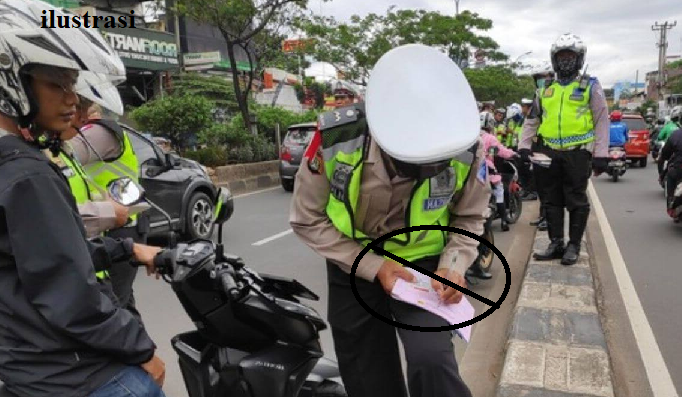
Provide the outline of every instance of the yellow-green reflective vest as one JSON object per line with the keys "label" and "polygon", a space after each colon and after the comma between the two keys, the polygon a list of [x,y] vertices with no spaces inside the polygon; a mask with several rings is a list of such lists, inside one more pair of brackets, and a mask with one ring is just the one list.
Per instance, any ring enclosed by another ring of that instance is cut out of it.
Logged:
{"label": "yellow-green reflective vest", "polygon": [[504,145],[508,147],[511,142],[511,135],[507,134],[506,135],[506,130],[507,126],[503,123],[501,123],[495,127],[496,136],[499,142]]}
{"label": "yellow-green reflective vest", "polygon": [[[110,182],[116,179],[127,177],[131,178],[134,182],[139,183],[139,167],[136,155],[127,133],[114,121],[108,120],[94,120],[89,123],[100,125],[114,133],[119,142],[122,149],[121,153],[118,158],[112,160],[98,161],[88,164],[84,168],[88,175],[100,189],[106,190]],[[130,219],[136,219],[137,215],[133,215]]]}
{"label": "yellow-green reflective vest", "polygon": [[595,137],[593,116],[590,107],[591,88],[595,80],[591,79],[584,89],[579,86],[581,81],[577,80],[565,86],[555,82],[541,91],[542,122],[538,131],[538,135],[542,136],[544,143],[553,149],[564,149],[593,142]]}
{"label": "yellow-green reflective vest", "polygon": [[[337,229],[347,236],[366,246],[372,240],[355,226],[355,215],[360,191],[365,152],[365,148],[368,143],[366,134],[360,134],[353,137],[331,130],[322,132],[322,154],[326,174],[330,182],[330,195],[326,210],[327,215]],[[473,152],[468,152],[451,161],[451,166],[437,176],[426,180],[415,182],[405,215],[406,227],[429,225],[449,226],[450,217],[448,206],[454,194],[463,187],[469,175],[474,156]],[[421,230],[402,234],[384,241],[383,249],[406,260],[411,261],[441,254],[447,241],[447,232],[439,230]]]}
{"label": "yellow-green reflective vest", "polygon": [[[94,185],[88,182],[88,177],[78,161],[61,150],[59,158],[67,168],[62,167],[62,172],[67,179],[72,193],[75,199],[77,204],[83,204],[92,200],[100,194]],[[101,271],[96,273],[96,277],[101,280],[108,277],[108,271]]]}

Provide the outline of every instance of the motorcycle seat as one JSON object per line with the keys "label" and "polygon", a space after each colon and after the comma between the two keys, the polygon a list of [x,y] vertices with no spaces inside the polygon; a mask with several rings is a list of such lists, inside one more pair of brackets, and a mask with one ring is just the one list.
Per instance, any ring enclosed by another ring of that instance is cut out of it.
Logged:
{"label": "motorcycle seat", "polygon": [[8,391],[2,382],[0,382],[0,397],[15,397],[17,396],[13,394]]}

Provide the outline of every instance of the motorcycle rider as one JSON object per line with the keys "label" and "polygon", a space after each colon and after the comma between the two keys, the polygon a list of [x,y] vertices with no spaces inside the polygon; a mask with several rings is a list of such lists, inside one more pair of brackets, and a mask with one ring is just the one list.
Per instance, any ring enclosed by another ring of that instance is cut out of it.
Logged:
{"label": "motorcycle rider", "polygon": [[[682,181],[682,128],[679,128],[671,134],[661,151],[658,161],[659,182],[665,182],[666,188],[666,200],[668,213],[672,218],[674,215],[672,204],[675,190],[680,181]],[[673,116],[678,120],[682,115],[682,108],[672,110],[676,113],[671,115],[671,120]],[[675,222],[679,222],[680,218],[675,218]]]}
{"label": "motorcycle rider", "polygon": [[[327,260],[329,291],[329,319],[342,378],[349,396],[358,397],[382,396],[407,397],[395,328],[384,323],[365,310],[357,301],[348,275],[356,261],[355,286],[363,301],[384,316],[405,324],[425,326],[446,325],[445,320],[421,308],[393,299],[390,294],[397,279],[413,281],[413,274],[397,262],[370,251],[360,259],[358,255],[370,240],[408,226],[440,224],[463,229],[482,236],[490,194],[487,169],[479,139],[480,126],[475,99],[463,75],[452,60],[433,48],[414,44],[395,48],[382,56],[370,76],[366,97],[366,113],[361,104],[320,115],[320,128],[305,153],[292,200],[290,223],[299,238]],[[455,396],[468,397],[472,394],[459,375],[450,332],[418,332],[399,328],[398,333],[406,350],[408,394],[413,397]],[[459,234],[444,235],[442,231],[419,231],[400,235],[383,242],[382,249],[462,286],[466,285],[463,275],[478,255],[478,240]],[[442,284],[434,279],[431,284],[445,304],[458,303],[462,296],[456,288],[444,289]],[[408,80],[399,96],[393,95],[398,74]],[[453,115],[458,121],[455,132],[447,122]],[[443,72],[423,74],[425,64],[431,70]],[[438,98],[426,104],[422,98]],[[415,131],[417,123],[424,128]]]}
{"label": "motorcycle rider", "polygon": [[495,134],[499,142],[503,144],[508,147],[511,146],[513,136],[509,130],[505,119],[506,113],[506,109],[502,108],[499,108],[494,110]]}
{"label": "motorcycle rider", "polygon": [[[74,89],[78,71],[88,70],[121,76],[125,74],[121,61],[95,29],[40,29],[40,17],[45,10],[67,19],[60,10],[36,0],[1,0],[0,5],[0,111],[0,225],[0,252],[0,305],[7,310],[0,311],[0,379],[9,391],[21,397],[42,397],[63,395],[116,396],[130,395],[121,389],[129,387],[141,396],[164,396],[155,382],[162,384],[165,371],[161,360],[155,356],[155,346],[139,322],[128,312],[113,305],[97,282],[90,251],[94,247],[87,241],[74,199],[60,170],[41,153],[42,141],[29,142],[22,138],[21,128],[28,129],[35,138],[48,133],[48,143],[59,145],[58,133],[68,130],[77,100]],[[154,259],[138,257],[140,261],[148,263]]]}
{"label": "motorcycle rider", "polygon": [[[506,147],[498,141],[494,134],[494,120],[491,119],[489,113],[485,112],[480,114],[481,126],[482,133],[481,138],[483,145],[484,152],[486,156],[486,162],[490,176],[490,181],[493,187],[493,194],[495,197],[498,214],[500,218],[502,231],[509,231],[507,211],[506,204],[504,198],[504,188],[502,180],[502,176],[498,173],[494,164],[495,155],[505,159],[511,159],[517,157],[517,153]],[[495,154],[491,154],[490,150],[494,148],[497,149]]]}
{"label": "motorcycle rider", "polygon": [[675,131],[681,127],[682,117],[682,106],[675,106],[671,111],[670,115],[670,119],[664,126],[661,130],[657,137],[657,141],[665,144],[670,135]]}
{"label": "motorcycle rider", "polygon": [[629,132],[628,128],[626,124],[622,122],[622,112],[616,110],[611,113],[610,118],[611,121],[610,126],[610,138],[609,147],[624,147],[629,138],[628,134]]}
{"label": "motorcycle rider", "polygon": [[[566,33],[560,37],[552,47],[550,55],[553,67],[557,74],[557,80],[540,91],[541,119],[529,119],[524,126],[524,133],[519,153],[526,158],[530,157],[532,136],[540,135],[543,139],[544,151],[552,160],[551,165],[537,182],[547,188],[546,211],[551,242],[545,251],[535,253],[534,258],[538,260],[561,259],[562,265],[574,265],[578,260],[583,236],[589,215],[590,207],[586,192],[591,168],[596,176],[607,170],[609,130],[608,109],[603,91],[597,79],[580,73],[584,63],[586,48],[580,37]],[[564,248],[564,207],[569,210],[569,244]]]}

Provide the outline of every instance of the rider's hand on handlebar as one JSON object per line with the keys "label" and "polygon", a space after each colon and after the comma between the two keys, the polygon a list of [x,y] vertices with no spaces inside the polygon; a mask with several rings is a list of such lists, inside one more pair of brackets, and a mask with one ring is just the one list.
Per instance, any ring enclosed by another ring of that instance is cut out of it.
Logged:
{"label": "rider's hand on handlebar", "polygon": [[149,276],[155,273],[158,280],[159,275],[155,268],[154,263],[154,259],[157,254],[161,251],[161,248],[140,244],[135,243],[133,246],[133,253],[135,260],[145,265],[147,272],[148,277]]}
{"label": "rider's hand on handlebar", "polygon": [[154,381],[156,383],[162,388],[165,378],[165,363],[156,355],[154,355],[151,360],[143,364],[141,364],[141,368],[147,372]]}
{"label": "rider's hand on handlebar", "polygon": [[376,276],[380,282],[386,293],[390,295],[393,288],[396,282],[399,278],[410,282],[414,281],[414,275],[409,270],[398,263],[388,259],[383,262],[383,263]]}

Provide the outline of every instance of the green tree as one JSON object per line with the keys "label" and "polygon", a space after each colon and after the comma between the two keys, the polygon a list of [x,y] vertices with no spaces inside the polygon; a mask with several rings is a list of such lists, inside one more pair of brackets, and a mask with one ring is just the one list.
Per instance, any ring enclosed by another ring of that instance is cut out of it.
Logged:
{"label": "green tree", "polygon": [[492,21],[482,18],[477,14],[466,10],[455,17],[422,10],[396,10],[391,6],[385,15],[370,14],[363,17],[353,15],[348,23],[341,23],[330,17],[312,15],[295,20],[295,26],[315,41],[310,51],[318,60],[329,62],[345,73],[347,79],[364,84],[373,66],[384,53],[397,46],[412,43],[420,43],[439,48],[458,63],[467,58],[476,50],[484,50],[490,60],[503,60],[507,57],[498,51],[499,46],[494,40],[477,32],[492,29]]}
{"label": "green tree", "polygon": [[215,112],[220,114],[216,114],[216,119],[225,119],[230,117],[239,112],[239,108],[233,86],[229,80],[219,76],[204,75],[192,72],[194,73],[183,73],[175,77],[172,83],[172,88],[167,91],[171,94],[178,94],[180,93],[201,96],[210,100],[215,104]]}
{"label": "green tree", "polygon": [[[263,34],[264,30],[273,24],[280,24],[299,9],[306,6],[308,0],[176,0],[176,10],[182,14],[200,23],[211,25],[219,30],[225,41],[232,72],[234,90],[245,127],[249,128],[249,95],[256,72],[255,67],[257,60],[251,50],[254,42],[259,34]],[[240,80],[240,74],[238,70],[234,51],[236,46],[245,50],[250,66],[245,83]]]}
{"label": "green tree", "polygon": [[533,96],[535,88],[533,79],[529,76],[517,76],[509,67],[503,66],[491,66],[486,68],[476,69],[465,69],[464,73],[478,101],[486,101],[495,100],[497,105],[507,106],[513,103],[518,103],[523,97],[530,98]]}
{"label": "green tree", "polygon": [[167,137],[178,151],[182,153],[186,147],[189,134],[199,133],[208,128],[215,123],[211,112],[214,106],[213,102],[201,96],[186,94],[181,95],[170,95],[152,100],[132,111],[131,117],[142,129],[150,132],[154,135],[162,135]]}

